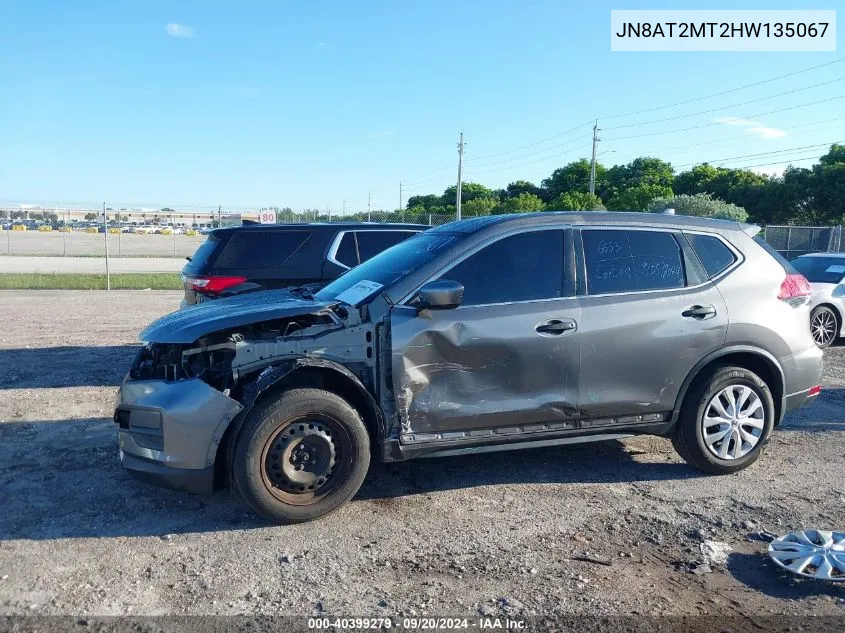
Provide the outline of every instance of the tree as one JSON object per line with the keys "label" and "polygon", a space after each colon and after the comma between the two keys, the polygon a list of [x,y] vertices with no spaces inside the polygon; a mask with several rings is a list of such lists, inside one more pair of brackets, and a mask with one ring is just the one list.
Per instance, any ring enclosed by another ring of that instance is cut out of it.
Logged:
{"label": "tree", "polygon": [[545,210],[545,205],[539,197],[530,193],[520,193],[519,195],[506,199],[500,206],[500,212],[505,213],[536,212]]}
{"label": "tree", "polygon": [[531,194],[542,199],[545,192],[542,188],[526,180],[519,180],[509,183],[505,190],[505,198],[514,198],[524,193]]}
{"label": "tree", "polygon": [[100,215],[99,213],[85,213],[84,218],[87,221],[97,221]]}
{"label": "tree", "polygon": [[671,188],[657,184],[643,184],[627,188],[614,195],[608,202],[607,208],[611,210],[624,211],[644,211],[648,208],[650,203],[656,198],[673,196],[673,192]]}
{"label": "tree", "polygon": [[597,182],[597,190],[602,199],[609,200],[619,195],[626,189],[646,185],[651,185],[672,188],[674,179],[674,171],[669,163],[653,157],[638,157],[626,165],[615,165],[606,171],[606,175],[602,180]]}
{"label": "tree", "polygon": [[[470,182],[464,182],[462,185],[461,198],[462,204],[478,198],[496,198],[495,192],[487,187],[478,183]],[[456,202],[456,193],[457,189],[456,185],[452,185],[445,190],[440,200],[440,204],[445,205],[454,205]]]}
{"label": "tree", "polygon": [[579,211],[606,210],[601,200],[598,196],[576,191],[562,194],[547,204],[546,209],[550,211],[563,210]]}
{"label": "tree", "polygon": [[[546,199],[550,200],[556,198],[563,193],[577,191],[587,193],[589,189],[590,173],[590,162],[586,159],[580,159],[555,170],[550,176],[542,181],[542,186],[546,192]],[[596,163],[596,178],[597,182],[605,178],[606,168]]]}
{"label": "tree", "polygon": [[674,208],[678,214],[693,216],[725,219],[743,222],[748,220],[748,213],[742,208],[738,206],[713,197],[709,194],[701,193],[692,195],[681,194],[670,197],[656,198],[648,205],[648,210],[652,212],[661,212],[668,208]]}
{"label": "tree", "polygon": [[418,208],[427,209],[431,207],[438,206],[441,202],[441,197],[434,194],[427,195],[409,196],[406,207],[407,209]]}
{"label": "tree", "polygon": [[[470,217],[491,215],[498,206],[497,200],[491,197],[476,197],[462,204],[462,217]],[[455,207],[452,205],[452,213],[455,213]]]}

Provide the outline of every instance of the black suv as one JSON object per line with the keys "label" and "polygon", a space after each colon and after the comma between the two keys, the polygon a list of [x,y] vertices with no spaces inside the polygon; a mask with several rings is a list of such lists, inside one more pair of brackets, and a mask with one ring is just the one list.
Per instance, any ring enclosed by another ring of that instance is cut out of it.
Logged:
{"label": "black suv", "polygon": [[335,223],[303,223],[279,225],[249,225],[214,230],[181,270],[186,295],[179,306],[184,307],[208,300],[261,290],[312,285],[316,289],[386,249],[428,228],[424,225],[403,224]]}

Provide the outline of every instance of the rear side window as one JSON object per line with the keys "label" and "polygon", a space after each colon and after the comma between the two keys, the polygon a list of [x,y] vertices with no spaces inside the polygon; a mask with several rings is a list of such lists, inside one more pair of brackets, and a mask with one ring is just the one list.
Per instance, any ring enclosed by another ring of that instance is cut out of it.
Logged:
{"label": "rear side window", "polygon": [[674,235],[668,232],[588,229],[581,231],[587,274],[587,290],[590,295],[679,288],[686,286],[681,249]]}
{"label": "rear side window", "polygon": [[263,269],[279,267],[286,263],[294,254],[304,246],[311,237],[311,233],[306,231],[270,230],[244,231],[234,233],[216,262],[215,267],[230,269]]}
{"label": "rear side window", "polygon": [[335,256],[335,260],[340,263],[351,268],[358,266],[358,255],[354,232],[346,232],[342,237]]}
{"label": "rear side window", "polygon": [[394,231],[383,230],[379,231],[357,231],[358,251],[361,263],[362,263],[394,245],[399,243],[411,235],[405,231]]}
{"label": "rear side window", "polygon": [[518,234],[501,239],[483,248],[458,264],[440,277],[459,282],[464,286],[463,306],[558,298],[562,296],[564,267],[564,235],[562,230],[541,230]]}
{"label": "rear side window", "polygon": [[736,260],[734,253],[719,239],[713,236],[693,234],[686,234],[687,239],[695,251],[700,261],[709,277],[714,277],[733,264]]}
{"label": "rear side window", "polygon": [[207,267],[210,259],[220,243],[220,239],[214,236],[210,235],[198,248],[194,254],[192,255],[188,265],[190,268],[203,269]]}

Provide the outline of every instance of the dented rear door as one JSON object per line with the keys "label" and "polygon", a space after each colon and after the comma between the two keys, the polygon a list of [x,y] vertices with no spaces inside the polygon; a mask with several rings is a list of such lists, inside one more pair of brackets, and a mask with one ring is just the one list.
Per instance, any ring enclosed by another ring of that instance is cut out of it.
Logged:
{"label": "dented rear door", "polygon": [[465,301],[459,308],[448,310],[419,310],[411,305],[393,307],[391,314],[392,377],[403,441],[438,439],[434,434],[453,434],[515,433],[543,430],[543,424],[574,419],[578,413],[580,345],[580,307],[574,295],[574,278],[570,278],[570,267],[565,265],[571,234],[559,228],[521,232],[505,236],[463,255],[456,265],[437,277],[459,281],[465,286]]}

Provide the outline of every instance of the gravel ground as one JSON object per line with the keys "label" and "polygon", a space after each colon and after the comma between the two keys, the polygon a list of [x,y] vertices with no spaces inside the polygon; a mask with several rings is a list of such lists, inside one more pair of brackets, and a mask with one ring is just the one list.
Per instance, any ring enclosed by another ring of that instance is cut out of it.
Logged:
{"label": "gravel ground", "polygon": [[[480,615],[707,615],[754,617],[776,614],[845,615],[845,585],[795,579],[768,562],[760,530],[781,534],[799,527],[845,529],[845,347],[826,352],[825,390],[819,402],[786,418],[758,464],[734,476],[704,477],[681,462],[667,440],[646,437],[595,444],[374,466],[357,499],[323,521],[280,528],[262,523],[226,493],[206,497],[162,490],[132,480],[119,466],[112,412],[115,388],[133,356],[138,331],[152,319],[178,306],[179,292],[4,291],[0,301],[0,614],[145,615],[184,614]],[[702,569],[701,540],[725,541],[733,549],[726,563]]]}

